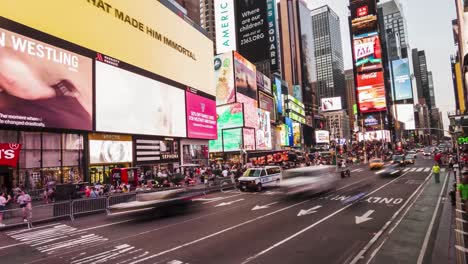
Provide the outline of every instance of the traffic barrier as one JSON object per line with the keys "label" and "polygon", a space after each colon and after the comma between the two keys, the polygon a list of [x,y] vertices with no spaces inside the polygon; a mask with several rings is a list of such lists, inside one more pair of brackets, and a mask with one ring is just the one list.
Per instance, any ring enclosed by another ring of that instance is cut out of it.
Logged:
{"label": "traffic barrier", "polygon": [[101,197],[97,198],[85,199],[73,200],[71,203],[71,209],[70,216],[73,221],[75,216],[75,215],[89,213],[95,212],[106,211],[108,207],[107,208],[108,202],[108,197]]}
{"label": "traffic barrier", "polygon": [[108,203],[107,205],[108,207],[116,204],[130,202],[136,201],[137,194],[135,193],[130,193],[126,194],[122,194],[110,195],[108,198]]}
{"label": "traffic barrier", "polygon": [[17,208],[15,209],[11,209],[3,211],[3,219],[2,223],[6,225],[7,226],[11,226],[21,224],[25,223],[24,222],[22,216],[22,208]]}

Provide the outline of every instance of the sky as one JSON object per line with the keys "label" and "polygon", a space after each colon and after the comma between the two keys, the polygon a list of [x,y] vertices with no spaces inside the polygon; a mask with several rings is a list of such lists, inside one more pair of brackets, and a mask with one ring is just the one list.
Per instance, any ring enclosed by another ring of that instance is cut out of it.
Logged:
{"label": "sky", "polygon": [[[434,83],[436,99],[436,105],[442,112],[444,118],[443,120],[445,129],[448,129],[449,122],[446,112],[455,110],[455,101],[451,74],[450,55],[455,53],[455,49],[453,39],[451,21],[456,18],[455,5],[455,1],[427,0],[400,0],[403,6],[403,11],[406,18],[408,35],[409,42],[411,49],[425,50],[426,56],[428,63],[428,70],[433,72]],[[349,0],[307,0],[309,8],[313,9],[327,4],[340,16],[342,40],[343,44],[343,56],[345,69],[352,69],[351,48],[349,34],[349,29],[347,19],[349,13],[348,8]],[[412,90],[416,90],[414,86]]]}

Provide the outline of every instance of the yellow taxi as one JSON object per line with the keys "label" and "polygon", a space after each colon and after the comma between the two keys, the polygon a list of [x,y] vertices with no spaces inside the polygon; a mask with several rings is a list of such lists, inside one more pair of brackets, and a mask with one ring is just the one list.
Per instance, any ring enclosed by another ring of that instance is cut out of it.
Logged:
{"label": "yellow taxi", "polygon": [[383,168],[384,164],[384,161],[382,159],[376,158],[374,158],[369,161],[369,166],[370,170],[376,169],[380,169]]}

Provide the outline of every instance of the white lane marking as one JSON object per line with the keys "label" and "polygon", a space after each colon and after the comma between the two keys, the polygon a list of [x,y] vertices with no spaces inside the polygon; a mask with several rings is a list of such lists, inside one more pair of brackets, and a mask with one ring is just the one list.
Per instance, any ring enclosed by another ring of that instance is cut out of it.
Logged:
{"label": "white lane marking", "polygon": [[10,236],[16,234],[20,233],[25,232],[31,231],[44,228],[47,227],[53,226],[62,225],[61,223],[55,223],[47,225],[46,225],[35,227],[30,229],[26,228],[21,230],[12,231],[8,232],[5,233]]}
{"label": "white lane marking", "polygon": [[245,195],[242,193],[234,195],[224,197],[220,197],[221,199],[214,200],[212,201],[205,202],[202,204],[207,204],[215,202],[222,200],[231,198],[236,197],[241,195]]}
{"label": "white lane marking", "polygon": [[422,170],[425,168],[419,168],[415,171],[418,172],[424,171]]}
{"label": "white lane marking", "polygon": [[441,172],[445,172],[446,170],[446,168],[441,168],[440,170]]}
{"label": "white lane marking", "polygon": [[132,219],[124,220],[122,221],[114,222],[107,224],[105,224],[97,226],[84,229],[82,229],[82,231],[86,231],[102,228],[115,225],[129,222],[130,222],[138,219],[134,218]]}
{"label": "white lane marking", "polygon": [[[389,221],[388,220],[385,224],[353,259],[349,264],[355,264],[362,259],[364,255],[373,245],[383,233],[398,216],[401,212],[408,204],[417,193],[418,195],[412,202],[410,206],[408,206],[402,217],[396,224],[389,232],[393,232],[393,231],[398,225],[402,220],[404,216],[409,210],[416,201],[419,196],[421,195],[422,191],[418,194],[419,190],[425,186],[432,176],[431,172],[425,179],[424,183],[419,186],[406,201],[392,216]],[[377,248],[373,255],[377,254]]]}
{"label": "white lane marking", "polygon": [[251,209],[253,211],[263,209],[269,208],[271,205],[278,203],[279,202],[274,202],[261,206],[256,205],[256,206]]}
{"label": "white lane marking", "polygon": [[169,264],[183,264],[183,262],[178,260],[173,260],[169,262],[166,263]]}
{"label": "white lane marking", "polygon": [[407,172],[409,169],[410,171],[410,168],[406,168],[402,171]]}
{"label": "white lane marking", "polygon": [[[255,255],[248,258],[243,262],[241,263],[243,264],[247,263],[270,251],[291,240],[307,231],[334,216],[350,207],[356,203],[360,201],[361,200],[357,200],[340,209],[319,220],[311,225],[286,238],[280,241],[268,248],[260,252]],[[400,178],[404,176],[406,173],[405,173],[400,176],[385,184],[364,196],[362,197],[365,198],[382,189],[396,181]]]}
{"label": "white lane marking", "polygon": [[423,261],[427,248],[430,236],[431,233],[434,226],[436,216],[439,210],[443,193],[445,189],[449,175],[445,175],[445,179],[441,189],[437,203],[428,229],[419,255],[417,263],[419,264],[423,263]]}
{"label": "white lane marking", "polygon": [[236,203],[244,200],[243,198],[241,199],[235,200],[228,202],[224,202],[217,205],[215,205],[215,207],[219,207],[234,204],[232,203]]}
{"label": "white lane marking", "polygon": [[257,217],[238,224],[208,235],[192,241],[178,246],[149,256],[136,261],[131,262],[130,264],[135,264],[163,255],[180,249],[197,243],[218,235],[229,231],[240,227],[251,223],[269,216],[297,206],[305,203],[310,201],[311,200],[306,200],[277,210]]}
{"label": "white lane marking", "polygon": [[368,210],[366,213],[361,216],[355,216],[355,223],[359,225],[360,224],[368,221],[374,219],[368,216],[372,215],[371,214],[375,212],[375,210]]}
{"label": "white lane marking", "polygon": [[411,168],[410,172],[412,172],[416,171],[416,168]]}
{"label": "white lane marking", "polygon": [[424,172],[429,172],[430,170],[430,168],[426,168],[425,167]]}
{"label": "white lane marking", "polygon": [[316,206],[312,208],[306,210],[302,209],[300,211],[297,215],[298,216],[308,215],[309,214],[315,213],[318,211],[314,211],[322,207],[323,206],[319,205],[317,206]]}
{"label": "white lane marking", "polygon": [[210,201],[222,199],[222,197],[215,197],[213,198],[198,198],[191,200],[194,201]]}
{"label": "white lane marking", "polygon": [[455,247],[456,249],[465,253],[468,253],[468,249],[458,245],[455,245]]}
{"label": "white lane marking", "polygon": [[363,170],[360,168],[356,169],[350,171],[352,172],[359,172]]}

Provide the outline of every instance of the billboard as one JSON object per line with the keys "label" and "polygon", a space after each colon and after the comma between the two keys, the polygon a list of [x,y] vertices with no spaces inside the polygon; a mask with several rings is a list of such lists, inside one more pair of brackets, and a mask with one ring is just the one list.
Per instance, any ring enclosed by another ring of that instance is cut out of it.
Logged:
{"label": "billboard", "polygon": [[237,50],[236,41],[236,35],[234,7],[234,0],[218,0],[213,2],[215,6],[214,5],[215,15],[215,29],[217,33],[216,36],[216,54],[224,53],[233,50]]}
{"label": "billboard", "polygon": [[279,133],[278,137],[279,137],[280,146],[289,146],[289,142],[288,129],[287,125],[283,124],[278,126],[277,125],[277,130]]}
{"label": "billboard", "polygon": [[242,127],[244,125],[244,121],[243,106],[241,103],[235,103],[227,105],[219,106],[218,106],[216,111],[217,113],[217,122],[218,130],[230,128]]}
{"label": "billboard", "polygon": [[405,59],[396,60],[392,61],[393,74],[395,99],[396,101],[400,100],[411,99],[413,98],[412,87],[410,76],[410,70],[409,61],[406,57]]}
{"label": "billboard", "polygon": [[254,63],[264,61],[269,59],[268,47],[269,45],[268,34],[267,11],[267,5],[266,0],[244,1],[236,1],[236,20],[238,51],[244,56]]}
{"label": "billboard", "polygon": [[256,148],[256,140],[255,129],[251,128],[243,128],[243,140],[244,150],[255,150]]}
{"label": "billboard", "polygon": [[342,108],[342,106],[341,97],[334,97],[330,98],[322,98],[321,101],[321,110],[324,111],[330,111],[341,110]]}
{"label": "billboard", "polygon": [[378,130],[374,131],[369,131],[364,133],[360,132],[357,134],[357,138],[359,142],[364,140],[364,137],[366,141],[372,141],[376,140],[380,141],[391,142],[391,140],[390,131],[386,130]]}
{"label": "billboard", "polygon": [[209,140],[209,152],[221,152],[223,151],[223,147],[222,130],[218,129],[217,134],[217,139],[215,140]]}
{"label": "billboard", "polygon": [[374,126],[379,124],[380,122],[374,115],[371,115],[367,116],[364,120],[364,125],[367,126]]}
{"label": "billboard", "polygon": [[101,1],[66,1],[45,0],[41,1],[0,1],[0,8],[2,17],[22,24],[94,51],[99,52],[157,74],[212,95],[217,94],[212,80],[213,76],[212,60],[213,56],[213,48],[212,41],[206,36],[158,1],[148,0],[140,0],[136,6],[132,1],[111,0]]}
{"label": "billboard", "polygon": [[370,30],[375,30],[377,27],[377,19],[376,0],[363,0],[359,1],[351,0],[349,7],[351,14],[352,33],[357,34],[363,32],[367,32]]}
{"label": "billboard", "polygon": [[133,161],[132,148],[132,137],[125,135],[99,134],[93,133],[89,135],[89,142],[90,164],[98,164],[121,163],[129,163]]}
{"label": "billboard", "polygon": [[269,45],[268,48],[270,64],[270,68],[271,72],[275,72],[279,69],[278,50],[277,32],[276,21],[276,0],[266,0],[267,6],[267,11],[268,33],[268,41]]}
{"label": "billboard", "polygon": [[329,144],[330,142],[330,135],[329,131],[323,130],[316,130],[315,133],[316,142],[317,144],[322,143]]}
{"label": "billboard", "polygon": [[303,102],[302,89],[300,85],[293,85],[293,97],[297,99],[299,102]]}
{"label": "billboard", "polygon": [[357,93],[359,109],[361,113],[366,113],[384,111],[386,110],[386,105],[385,90],[384,83],[383,72],[374,72],[362,74],[357,74]]}
{"label": "billboard", "polygon": [[257,99],[257,86],[256,69],[255,65],[254,65],[247,60],[238,53],[234,52],[234,58],[235,80],[235,85],[237,93],[242,94],[255,100]]}
{"label": "billboard", "polygon": [[269,94],[273,93],[272,92],[271,85],[271,80],[261,72],[259,71],[256,72],[257,84],[257,88],[259,91],[263,91],[268,93]]}
{"label": "billboard", "polygon": [[295,146],[300,146],[302,145],[301,138],[302,140],[301,133],[301,127],[300,123],[293,122],[293,139],[294,137],[293,144]]}
{"label": "billboard", "polygon": [[186,105],[187,127],[187,138],[210,139],[217,139],[217,119],[216,104],[214,100],[208,99],[199,95],[193,93],[189,91],[186,91]]}
{"label": "billboard", "polygon": [[235,129],[230,129],[222,130],[223,140],[222,138],[223,144],[223,149],[225,152],[234,151],[239,151],[242,144],[243,129],[241,128],[233,128]]}
{"label": "billboard", "polygon": [[84,130],[92,130],[93,97],[92,76],[92,60],[83,56],[13,32],[0,28],[0,85],[0,126],[32,127],[45,128],[54,128]]}
{"label": "billboard", "polygon": [[221,105],[235,102],[236,99],[234,81],[234,68],[232,52],[229,52],[215,56],[214,61],[215,78],[216,86],[216,104]]}
{"label": "billboard", "polygon": [[285,124],[287,128],[287,134],[289,146],[293,146],[294,140],[293,122],[293,120],[291,118],[285,117]]}
{"label": "billboard", "polygon": [[244,120],[245,120],[244,124],[246,127],[255,128],[257,125],[257,117],[258,119],[257,112],[257,101],[250,98],[242,94],[238,94],[237,96],[237,100],[239,103],[243,103],[244,115]]}
{"label": "billboard", "polygon": [[257,114],[258,112],[258,123],[256,129],[256,148],[259,150],[268,150],[272,148],[272,137],[271,132],[270,117],[270,113],[261,109],[258,109]]}
{"label": "billboard", "polygon": [[5,166],[15,168],[17,167],[19,157],[22,146],[22,144],[14,143],[0,143],[0,154],[1,152],[0,159],[0,166]]}
{"label": "billboard", "polygon": [[398,104],[396,105],[397,115],[397,119],[398,121],[403,123],[405,127],[405,130],[413,130],[416,128],[415,125],[414,107],[413,104]]}
{"label": "billboard", "polygon": [[259,101],[258,99],[259,108],[268,111],[270,114],[270,118],[273,123],[276,119],[276,114],[275,105],[273,97],[267,95],[262,92],[259,92]]}
{"label": "billboard", "polygon": [[381,70],[383,66],[382,65],[382,52],[380,44],[380,40],[377,32],[371,32],[358,35],[353,37],[353,44],[354,52],[355,66],[358,72]]}
{"label": "billboard", "polygon": [[186,120],[185,111],[185,92],[182,90],[169,85],[122,69],[97,61],[96,62],[96,131],[136,134],[169,136],[180,137],[186,137]]}
{"label": "billboard", "polygon": [[279,114],[283,114],[283,96],[281,90],[281,81],[279,78],[275,77],[274,78],[273,92],[275,97],[276,103],[276,107],[277,111]]}

